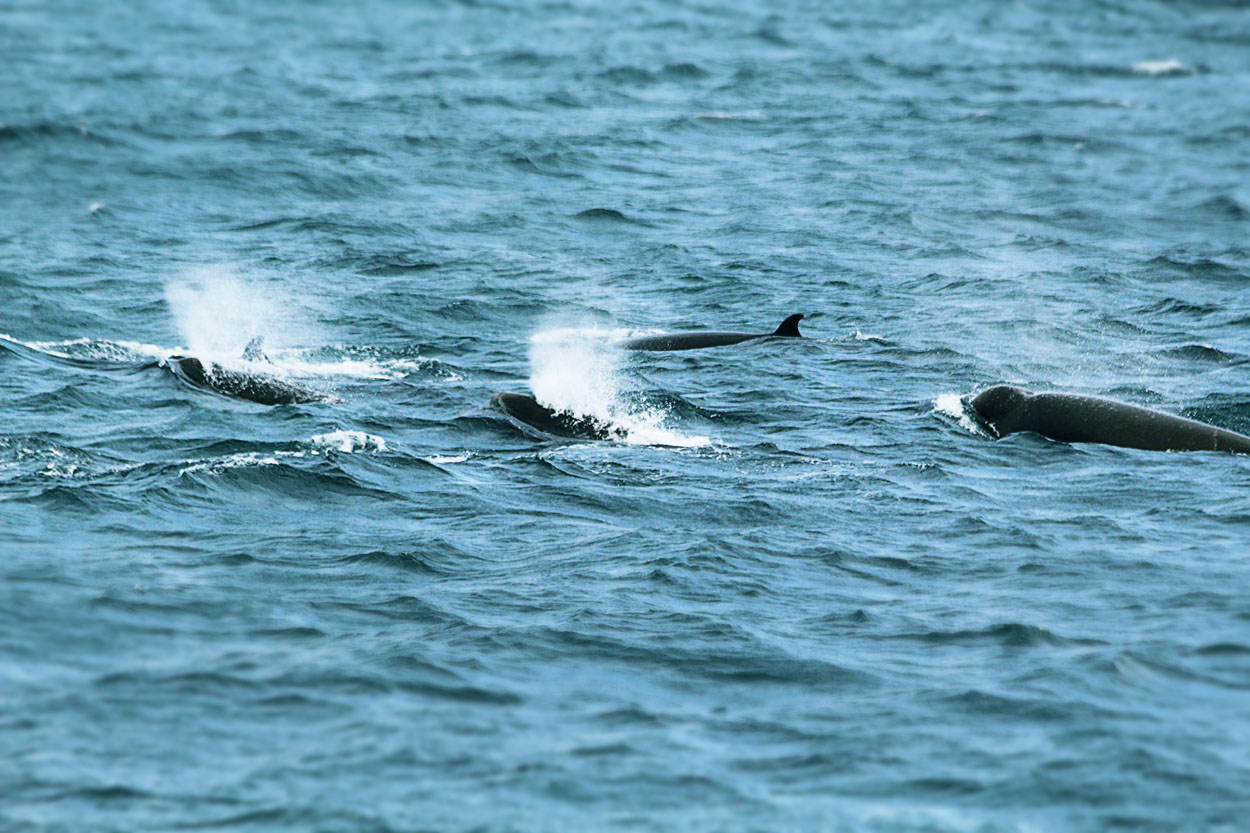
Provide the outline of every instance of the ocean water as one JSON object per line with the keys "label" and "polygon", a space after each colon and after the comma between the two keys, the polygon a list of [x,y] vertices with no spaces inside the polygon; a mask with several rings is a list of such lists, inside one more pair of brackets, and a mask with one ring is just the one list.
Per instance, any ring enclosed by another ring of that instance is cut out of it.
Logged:
{"label": "ocean water", "polygon": [[[1242,831],[1250,809],[1250,459],[1061,444],[1028,434],[992,441],[967,418],[960,399],[993,382],[1111,396],[1250,432],[1250,14],[1236,4],[1185,2],[377,2],[15,2],[0,5],[0,736],[0,829],[7,831]],[[264,370],[340,401],[269,407],[188,388],[146,363],[181,352],[232,365],[257,334],[273,362]],[[626,354],[609,346],[624,335],[697,328],[767,331],[798,311],[806,338],[676,354]],[[487,406],[507,390],[619,425],[621,442],[567,441],[530,432]]]}

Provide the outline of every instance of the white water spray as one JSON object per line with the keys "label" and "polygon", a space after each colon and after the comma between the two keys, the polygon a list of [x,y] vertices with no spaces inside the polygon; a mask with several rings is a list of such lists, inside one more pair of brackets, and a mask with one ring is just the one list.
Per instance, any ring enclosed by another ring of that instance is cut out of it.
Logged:
{"label": "white water spray", "polygon": [[615,331],[590,328],[558,328],[540,331],[531,337],[529,353],[531,368],[530,385],[536,400],[551,408],[593,418],[601,422],[622,428],[626,433],[625,441],[633,444],[687,447],[709,445],[708,437],[683,435],[662,425],[666,415],[661,409],[641,407],[629,402],[623,389],[625,378],[621,371],[624,352],[612,346],[612,342],[628,335],[627,331]]}
{"label": "white water spray", "polygon": [[942,393],[936,399],[934,405],[935,411],[953,419],[963,428],[971,433],[981,436],[990,436],[986,431],[970,414],[968,408],[961,396],[956,393]]}
{"label": "white water spray", "polygon": [[245,347],[254,336],[264,336],[267,353],[293,340],[307,328],[293,312],[296,308],[272,288],[246,281],[227,269],[207,267],[193,271],[166,284],[165,295],[186,348],[194,355],[227,364],[238,363]]}

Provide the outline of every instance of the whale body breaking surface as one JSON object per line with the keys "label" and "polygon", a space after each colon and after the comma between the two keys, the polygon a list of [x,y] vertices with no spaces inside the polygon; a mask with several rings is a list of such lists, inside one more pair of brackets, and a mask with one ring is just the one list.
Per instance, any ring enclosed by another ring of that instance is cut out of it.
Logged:
{"label": "whale body breaking surface", "polygon": [[672,351],[696,349],[731,345],[750,340],[772,337],[795,338],[801,337],[797,323],[805,316],[801,314],[793,314],[786,318],[773,332],[767,333],[728,332],[722,331],[700,331],[680,332],[626,339],[615,344],[619,348],[637,351]]}
{"label": "whale body breaking surface", "polygon": [[568,411],[555,410],[540,403],[532,395],[508,392],[495,394],[491,399],[491,406],[496,410],[529,427],[549,435],[574,439],[606,440],[623,439],[626,433],[617,426],[607,424],[593,417],[574,414]]}
{"label": "whale body breaking surface", "polygon": [[1227,429],[1149,408],[1095,396],[1057,392],[1035,392],[1009,385],[997,385],[980,392],[968,404],[998,438],[1019,432],[1033,432],[1057,441],[1073,443],[1095,443],[1147,450],[1170,451],[1217,451],[1250,454],[1250,437]]}

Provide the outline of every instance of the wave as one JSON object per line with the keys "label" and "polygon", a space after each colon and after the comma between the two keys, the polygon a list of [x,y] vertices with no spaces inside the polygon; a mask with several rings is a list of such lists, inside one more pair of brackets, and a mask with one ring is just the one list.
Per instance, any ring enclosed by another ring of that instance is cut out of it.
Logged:
{"label": "wave", "polygon": [[123,142],[95,131],[86,122],[80,122],[73,125],[46,121],[40,121],[23,125],[6,124],[0,123],[0,143],[11,142],[36,144],[44,142],[49,139],[87,142],[105,147],[124,146]]}
{"label": "wave", "polygon": [[81,476],[95,465],[98,458],[85,450],[39,435],[15,436],[0,436],[0,483],[30,476],[53,478],[69,478]]}
{"label": "wave", "polygon": [[1136,74],[1154,76],[1183,75],[1192,74],[1196,71],[1176,59],[1166,59],[1164,60],[1145,60],[1136,62],[1131,65],[1132,72]]}
{"label": "wave", "polygon": [[988,643],[1011,647],[1091,645],[1102,645],[1107,644],[1099,640],[1070,638],[1061,636],[1043,627],[1019,623],[1005,623],[974,630],[944,631],[932,631],[915,634],[900,634],[897,638],[921,639],[927,642],[941,644],[971,644]]}
{"label": "wave", "polygon": [[1208,199],[1198,204],[1196,208],[1203,211],[1232,220],[1239,221],[1250,218],[1250,205],[1233,195],[1223,194]]}
{"label": "wave", "polygon": [[1237,364],[1245,362],[1247,358],[1242,355],[1221,350],[1211,345],[1194,343],[1161,349],[1154,354],[1160,357],[1181,359],[1200,362],[1222,364]]}
{"label": "wave", "polygon": [[600,72],[597,77],[616,84],[635,87],[646,86],[656,83],[659,79],[656,75],[648,70],[634,66],[618,66]]}
{"label": "wave", "polygon": [[711,77],[711,73],[696,64],[689,62],[681,62],[683,63],[666,64],[660,74],[661,79],[673,81],[683,81],[700,80]]}
{"label": "wave", "polygon": [[619,210],[607,208],[590,208],[573,215],[574,219],[592,223],[623,225],[630,226],[651,227],[651,224],[645,221],[629,217]]}
{"label": "wave", "polygon": [[25,359],[45,364],[70,366],[82,369],[105,371],[134,371],[155,367],[161,359],[171,355],[171,351],[154,345],[131,342],[117,342],[83,337],[61,341],[24,341],[7,334],[0,334],[0,348]]}
{"label": "wave", "polygon": [[355,565],[360,564],[374,566],[380,566],[405,572],[430,575],[446,575],[448,571],[439,568],[431,564],[429,558],[422,553],[414,552],[404,552],[394,553],[378,550],[342,557],[337,562],[346,565]]}
{"label": "wave", "polygon": [[1244,283],[1250,275],[1238,268],[1220,261],[1204,258],[1190,261],[1166,255],[1161,255],[1150,260],[1147,265],[1152,273],[1176,277]]}
{"label": "wave", "polygon": [[335,450],[345,453],[353,453],[361,451],[370,451],[385,452],[387,448],[386,441],[382,438],[362,431],[352,430],[341,430],[323,434],[315,435],[310,439],[314,445],[322,448]]}
{"label": "wave", "polygon": [[210,457],[189,459],[179,462],[179,476],[198,473],[220,474],[237,468],[255,468],[273,466],[300,459],[324,457],[337,453],[349,454],[362,453],[386,453],[389,446],[384,438],[356,430],[338,430],[312,436],[309,440],[295,444],[294,448],[275,448],[267,450],[255,450]]}
{"label": "wave", "polygon": [[57,483],[77,486],[118,486],[125,482],[143,490],[168,488],[184,477],[214,477],[243,469],[263,469],[279,466],[296,466],[335,459],[340,454],[389,454],[389,446],[384,438],[356,430],[338,430],[312,436],[306,440],[276,445],[236,442],[217,443],[205,449],[209,454],[141,461],[129,460],[80,448],[39,435],[0,435],[0,483],[36,485],[41,492],[56,488]]}

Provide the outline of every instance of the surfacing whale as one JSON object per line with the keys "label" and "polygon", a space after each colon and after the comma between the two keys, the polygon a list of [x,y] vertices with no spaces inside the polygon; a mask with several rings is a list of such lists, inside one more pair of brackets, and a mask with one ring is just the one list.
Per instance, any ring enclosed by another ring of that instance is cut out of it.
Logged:
{"label": "surfacing whale", "polygon": [[566,411],[557,411],[541,404],[532,395],[515,393],[498,393],[491,398],[491,407],[530,427],[549,435],[579,439],[603,440],[624,439],[624,431],[618,427],[606,424],[592,417],[579,416]]}
{"label": "surfacing whale", "polygon": [[300,386],[267,375],[246,373],[225,368],[213,362],[205,362],[195,357],[171,356],[159,362],[161,366],[169,371],[179,380],[194,387],[211,391],[223,395],[267,405],[298,404],[317,402],[338,402],[337,398],[313,389]]}
{"label": "surfacing whale", "polygon": [[988,388],[972,398],[970,405],[998,437],[1025,431],[1037,433],[1054,440],[1072,443],[1098,443],[1137,449],[1168,451],[1219,451],[1250,454],[1250,436],[1153,409],[1098,397],[1070,393],[1048,392],[1035,393],[1015,386],[999,385]]}
{"label": "surfacing whale", "polygon": [[680,332],[635,338],[616,342],[615,346],[628,350],[643,351],[670,351],[696,349],[731,345],[750,340],[769,337],[780,337],[797,338],[801,337],[797,324],[805,315],[795,314],[788,317],[772,333],[757,333],[702,331]]}
{"label": "surfacing whale", "polygon": [[[213,362],[187,356],[172,356],[157,360],[119,361],[106,359],[77,357],[38,348],[0,334],[0,348],[26,359],[46,364],[68,366],[92,371],[112,373],[134,373],[159,369],[168,372],[181,382],[195,388],[266,405],[296,404],[340,401],[334,396],[263,374],[249,373],[225,368]],[[243,356],[245,360],[269,361],[261,350],[262,339],[258,337],[250,341]]]}
{"label": "surfacing whale", "polygon": [[[187,384],[227,396],[243,399],[267,405],[298,404],[317,402],[339,402],[337,398],[313,389],[301,386],[263,374],[247,373],[229,369],[212,362],[205,362],[195,357],[171,356],[160,363],[176,377]],[[244,361],[273,363],[263,351],[263,336],[256,336],[248,342],[242,355]]]}

